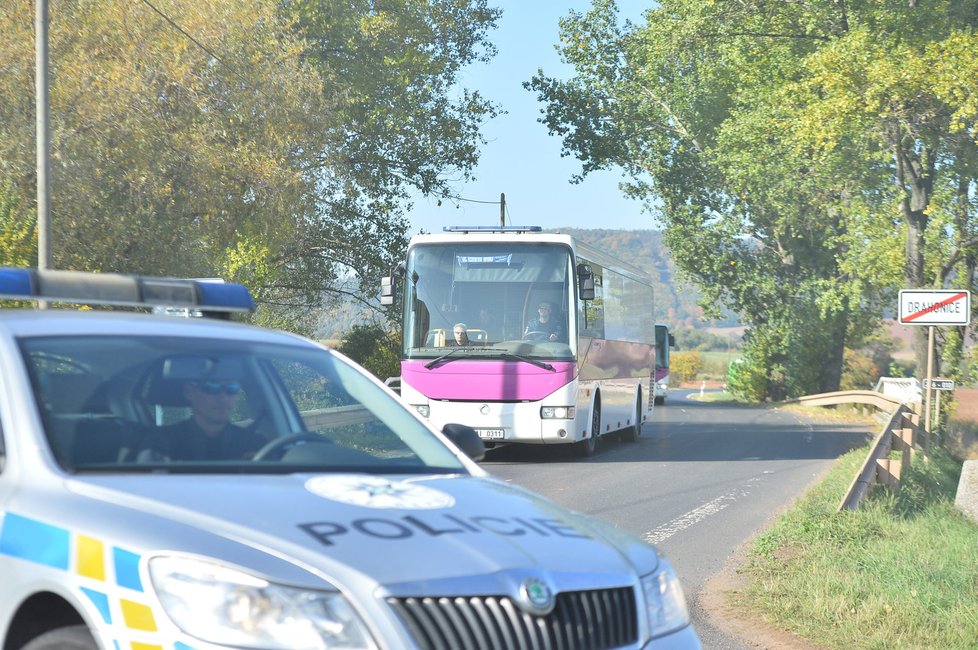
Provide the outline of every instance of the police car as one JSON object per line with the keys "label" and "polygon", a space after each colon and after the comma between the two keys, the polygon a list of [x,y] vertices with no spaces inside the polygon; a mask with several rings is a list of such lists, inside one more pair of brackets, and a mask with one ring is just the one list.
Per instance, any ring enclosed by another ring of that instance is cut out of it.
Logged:
{"label": "police car", "polygon": [[[212,650],[218,648],[305,649],[699,649],[678,579],[667,561],[638,539],[491,476],[478,466],[482,445],[472,428],[450,425],[438,433],[403,405],[393,392],[343,356],[301,337],[212,318],[181,319],[130,310],[0,308],[0,648],[17,649]],[[241,285],[60,271],[0,269],[0,298],[13,300],[143,307],[173,306],[213,316],[254,309],[252,299]]]}

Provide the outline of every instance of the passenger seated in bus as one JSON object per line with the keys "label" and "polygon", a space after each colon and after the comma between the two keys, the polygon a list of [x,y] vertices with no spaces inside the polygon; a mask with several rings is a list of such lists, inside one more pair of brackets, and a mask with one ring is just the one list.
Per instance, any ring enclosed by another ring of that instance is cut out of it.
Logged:
{"label": "passenger seated in bus", "polygon": [[458,347],[472,345],[472,342],[469,338],[467,324],[459,322],[455,324],[453,328],[454,339],[447,344],[450,346],[454,346]]}
{"label": "passenger seated in bus", "polygon": [[476,326],[486,333],[485,340],[497,340],[499,330],[497,321],[491,309],[487,307],[480,308]]}
{"label": "passenger seated in bus", "polygon": [[562,325],[557,319],[552,317],[552,306],[550,302],[546,301],[541,301],[538,306],[537,317],[529,322],[526,327],[523,334],[523,338],[529,340],[546,340],[553,341],[564,340],[564,334]]}

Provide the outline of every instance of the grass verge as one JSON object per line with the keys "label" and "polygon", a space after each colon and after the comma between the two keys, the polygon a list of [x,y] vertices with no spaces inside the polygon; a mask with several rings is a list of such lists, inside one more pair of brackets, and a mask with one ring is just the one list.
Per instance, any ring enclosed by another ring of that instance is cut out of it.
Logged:
{"label": "grass verge", "polygon": [[868,447],[845,454],[830,473],[769,529],[754,541],[741,572],[748,583],[731,604],[743,614],[762,618],[773,626],[790,631],[826,649],[868,649],[921,648],[973,649],[978,647],[978,526],[955,510],[953,503],[962,464],[939,450],[925,464],[919,456],[912,467],[904,472],[901,489],[896,495],[878,487],[856,512],[836,512],[839,502],[867,454]]}

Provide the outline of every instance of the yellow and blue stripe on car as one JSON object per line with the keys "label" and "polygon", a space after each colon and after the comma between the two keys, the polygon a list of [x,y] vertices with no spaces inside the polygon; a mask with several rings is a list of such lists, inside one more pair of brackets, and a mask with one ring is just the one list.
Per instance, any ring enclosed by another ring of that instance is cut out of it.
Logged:
{"label": "yellow and blue stripe on car", "polygon": [[116,650],[166,650],[192,650],[191,646],[181,643],[166,645],[160,642],[157,614],[147,602],[140,572],[141,555],[107,543],[103,540],[29,517],[8,512],[0,520],[0,555],[38,564],[64,572],[70,587],[75,588],[91,602],[101,618],[101,622],[111,633]]}

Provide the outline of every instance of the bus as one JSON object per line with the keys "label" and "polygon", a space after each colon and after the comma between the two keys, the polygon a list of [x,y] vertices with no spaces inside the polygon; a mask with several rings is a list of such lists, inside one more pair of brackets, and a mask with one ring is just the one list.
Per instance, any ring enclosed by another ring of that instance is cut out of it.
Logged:
{"label": "bus", "polygon": [[663,404],[668,393],[670,378],[670,349],[676,345],[674,336],[669,330],[669,326],[665,324],[655,324],[655,343],[656,347],[655,366],[655,390],[654,404],[659,405]]}
{"label": "bus", "polygon": [[[392,276],[382,280],[382,304],[394,304],[396,295],[402,306],[401,398],[439,429],[452,422],[473,426],[489,448],[502,443],[548,445],[573,444],[581,455],[592,456],[601,436],[613,433],[628,441],[635,441],[655,401],[655,367],[656,349],[652,283],[647,274],[566,234],[546,233],[538,226],[450,226],[441,233],[417,235],[411,239],[405,259]],[[454,334],[460,329],[467,333],[460,343]]]}

